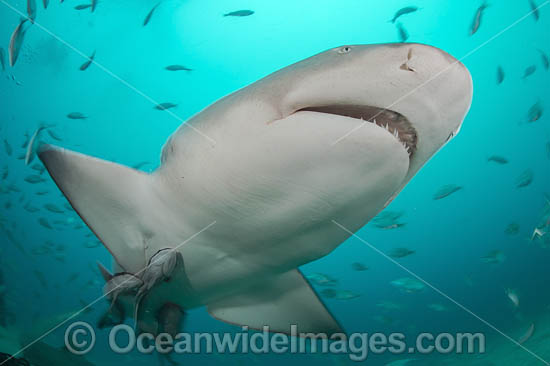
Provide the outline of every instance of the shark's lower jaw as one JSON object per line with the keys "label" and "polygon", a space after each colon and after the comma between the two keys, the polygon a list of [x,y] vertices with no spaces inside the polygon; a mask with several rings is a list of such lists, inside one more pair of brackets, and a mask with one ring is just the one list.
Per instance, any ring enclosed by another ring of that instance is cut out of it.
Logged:
{"label": "shark's lower jaw", "polygon": [[355,105],[324,105],[326,106],[309,107],[301,109],[298,111],[309,111],[343,116],[357,119],[369,123],[373,123],[385,129],[401,142],[411,158],[417,148],[417,132],[408,119],[400,113],[390,110],[371,106]]}

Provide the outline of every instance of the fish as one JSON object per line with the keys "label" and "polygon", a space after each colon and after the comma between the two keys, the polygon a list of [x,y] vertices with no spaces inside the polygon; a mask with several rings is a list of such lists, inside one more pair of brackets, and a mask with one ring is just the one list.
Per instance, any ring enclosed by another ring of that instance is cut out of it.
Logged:
{"label": "fish", "polygon": [[138,170],[145,166],[146,165],[150,164],[150,162],[144,161],[145,162],[141,162],[133,165],[132,168]]}
{"label": "fish", "polygon": [[524,72],[523,79],[527,79],[527,78],[535,73],[537,69],[537,66],[535,65],[531,65],[526,68]]}
{"label": "fish", "polygon": [[41,271],[37,270],[33,270],[33,273],[43,287],[48,287],[48,284],[45,276]]}
{"label": "fish", "polygon": [[353,262],[355,263],[352,263],[352,269],[356,271],[365,271],[369,269],[370,268],[366,266],[361,263],[357,262]]}
{"label": "fish", "polygon": [[48,229],[53,229],[53,228],[50,224],[46,218],[40,217],[38,220],[39,224],[44,227]]}
{"label": "fish", "polygon": [[186,67],[181,65],[170,65],[165,67],[165,69],[169,71],[192,71],[192,69]]}
{"label": "fish", "polygon": [[434,200],[439,200],[445,198],[458,191],[462,189],[464,187],[453,184],[449,184],[443,186],[437,190],[433,197]]}
{"label": "fish", "polygon": [[67,277],[66,284],[72,283],[70,282],[73,282],[78,279],[80,274],[78,272],[74,272],[76,273],[72,273],[68,278]]}
{"label": "fish", "polygon": [[30,139],[29,144],[28,144],[25,156],[25,165],[28,165],[33,160],[35,152],[35,143],[41,132],[46,128],[44,125],[40,125],[35,131]]}
{"label": "fish", "polygon": [[471,25],[470,30],[470,35],[474,35],[479,29],[481,25],[484,12],[487,9],[488,5],[485,1],[477,10]]}
{"label": "fish", "polygon": [[1,46],[0,48],[0,65],[2,69],[2,71],[5,71],[6,66],[5,64],[5,60],[6,54],[5,56],[5,51]]}
{"label": "fish", "polygon": [[44,195],[48,194],[50,192],[46,191],[37,191],[36,194],[37,195],[41,196]]}
{"label": "fish", "polygon": [[414,278],[408,277],[403,277],[405,278],[400,278],[396,280],[391,281],[390,284],[408,293],[413,293],[423,291],[426,286],[424,283]]}
{"label": "fish", "polygon": [[538,21],[540,18],[540,14],[538,5],[536,4],[534,0],[529,0],[530,5],[532,12],[532,14],[535,19],[535,21]]}
{"label": "fish", "polygon": [[5,139],[4,140],[4,147],[5,151],[8,156],[11,156],[13,152],[13,149],[10,143]]}
{"label": "fish", "polygon": [[37,164],[35,164],[30,168],[37,171],[41,174],[45,171],[45,167],[41,166],[43,165]]}
{"label": "fish", "polygon": [[56,133],[50,129],[48,129],[47,132],[52,139],[53,137],[53,139],[58,141],[62,141],[62,138]]}
{"label": "fish", "polygon": [[331,286],[336,285],[338,281],[335,279],[330,277],[330,276],[320,273],[312,273],[314,274],[306,275],[306,279],[310,280],[312,282],[317,285],[324,286]]}
{"label": "fish", "polygon": [[396,248],[391,251],[390,250],[389,256],[393,258],[403,258],[411,255],[415,253],[416,252],[407,248]]}
{"label": "fish", "polygon": [[387,210],[382,212],[371,221],[376,227],[381,228],[388,228],[396,225],[400,225],[399,220],[405,213],[401,211],[391,211]]}
{"label": "fish", "polygon": [[527,169],[521,173],[516,180],[516,187],[519,188],[523,188],[529,186],[532,182],[534,178],[534,173],[531,169]]}
{"label": "fish", "polygon": [[504,231],[506,234],[510,235],[514,235],[518,234],[520,229],[520,225],[516,223],[512,223],[508,224]]}
{"label": "fish", "polygon": [[27,0],[27,10],[28,18],[32,24],[34,22],[36,18],[36,0]]}
{"label": "fish", "polygon": [[46,246],[39,246],[41,247],[36,247],[31,250],[31,254],[36,255],[43,255],[47,254],[51,252],[49,248]]}
{"label": "fish", "polygon": [[101,244],[101,242],[97,241],[87,241],[84,243],[84,247],[87,248],[95,248],[100,246]]}
{"label": "fish", "polygon": [[84,10],[92,7],[92,4],[79,4],[81,5],[76,5],[74,8],[74,9],[79,10]]}
{"label": "fish", "polygon": [[157,3],[157,4],[153,6],[153,7],[149,12],[145,18],[143,24],[143,26],[146,26],[149,22],[150,21],[152,16],[157,8],[160,4],[160,2]]}
{"label": "fish", "polygon": [[72,119],[85,119],[88,117],[82,113],[78,112],[72,112],[68,114],[67,113],[67,118]]}
{"label": "fish", "polygon": [[516,308],[519,307],[520,303],[519,300],[519,296],[518,296],[516,291],[511,289],[505,289],[506,296],[507,296]]}
{"label": "fish", "polygon": [[490,252],[487,255],[483,257],[482,256],[482,260],[487,263],[494,264],[499,264],[505,261],[506,257],[502,251],[498,250],[494,250]]}
{"label": "fish", "polygon": [[170,102],[163,102],[165,103],[161,103],[155,106],[154,108],[158,110],[165,110],[173,108],[177,106],[178,105]]}
{"label": "fish", "polygon": [[408,32],[407,31],[404,27],[402,23],[397,23],[396,26],[398,33],[398,37],[400,41],[401,42],[405,42],[408,40],[409,36]]}
{"label": "fish", "polygon": [[251,10],[237,10],[239,11],[235,11],[227,13],[223,15],[225,17],[230,16],[239,17],[243,17],[253,15],[255,12]]}
{"label": "fish", "polygon": [[415,6],[408,6],[400,9],[395,13],[393,17],[390,21],[391,23],[395,23],[397,20],[399,18],[404,15],[413,13],[419,10],[419,8]]}
{"label": "fish", "polygon": [[81,65],[79,69],[80,71],[84,71],[91,65],[94,60],[96,53],[95,49],[94,51],[89,57],[87,61]]}
{"label": "fish", "polygon": [[434,304],[429,304],[428,307],[430,309],[437,312],[443,312],[448,311],[448,308],[441,304],[437,303],[432,303]]}
{"label": "fish", "polygon": [[[171,303],[189,310],[203,303],[214,318],[236,325],[259,329],[266,324],[271,332],[285,332],[294,323],[302,332],[343,333],[342,327],[327,309],[298,268],[330,253],[351,235],[344,227],[357,230],[383,210],[425,164],[460,128],[472,101],[472,80],[468,69],[442,50],[425,44],[346,45],[330,49],[280,70],[217,101],[185,122],[165,143],[159,168],[151,174],[51,145],[43,145],[37,154],[53,180],[83,220],[108,249],[119,267],[143,280],[146,287],[138,291],[142,297],[122,296],[118,299],[128,309],[137,304],[137,324],[157,326],[164,322],[155,318],[165,303]],[[429,80],[431,85],[416,97],[400,100],[400,110],[408,113],[400,117],[396,111],[387,111],[346,137],[346,142],[330,146],[365,116],[365,121],[381,110],[371,106],[373,98],[381,105],[389,105],[403,94],[394,83],[416,89]],[[421,74],[399,70],[399,62],[412,48],[414,56],[431,67]],[[174,261],[162,255],[177,252],[184,260]],[[220,257],[211,253],[224,253],[224,269],[218,272]],[[433,78],[435,72],[444,69],[446,78]],[[349,298],[358,294],[342,292],[336,297]],[[155,263],[155,271],[141,273],[151,263]],[[296,240],[307,232],[307,240]],[[273,146],[279,146],[278,154],[273,153]],[[323,198],[311,192],[323,192]],[[180,174],[185,166],[185,180]],[[74,252],[67,251],[67,261]],[[423,137],[415,141],[414,133]]]}
{"label": "fish", "polygon": [[49,4],[49,0],[44,0],[42,1],[43,3],[44,10],[45,8],[46,10]]}
{"label": "fish", "polygon": [[538,50],[541,55],[542,62],[543,66],[546,70],[549,70],[550,68],[550,59],[548,55],[543,51],[539,49],[540,50]]}
{"label": "fish", "polygon": [[10,39],[9,50],[9,64],[13,67],[17,61],[26,32],[24,28],[24,24],[29,19],[22,19],[12,34]]}
{"label": "fish", "polygon": [[532,106],[531,107],[528,112],[528,122],[532,123],[537,121],[542,117],[543,113],[543,109],[541,104],[539,100]]}
{"label": "fish", "polygon": [[43,178],[37,175],[29,175],[24,178],[24,179],[27,183],[34,184],[36,184],[46,182],[46,179]]}
{"label": "fish", "polygon": [[331,288],[329,289],[324,289],[320,292],[322,296],[329,298],[336,298],[337,294],[337,290]]}
{"label": "fish", "polygon": [[356,298],[360,296],[360,295],[351,291],[347,290],[337,290],[335,295],[334,298],[340,300],[348,300]]}
{"label": "fish", "polygon": [[2,170],[2,174],[1,176],[2,180],[6,180],[8,178],[9,174],[9,169],[8,165],[4,165],[3,169]]}
{"label": "fish", "polygon": [[31,213],[33,213],[39,211],[39,208],[36,207],[31,205],[30,203],[27,203],[24,207],[25,210]]}
{"label": "fish", "polygon": [[21,148],[26,149],[30,141],[30,137],[27,131],[26,133],[25,131],[24,136],[25,136],[25,140],[21,146]]}
{"label": "fish", "polygon": [[531,338],[534,333],[535,329],[535,325],[533,322],[529,327],[527,331],[518,339],[518,343],[521,344],[525,343],[526,342]]}
{"label": "fish", "polygon": [[60,209],[60,208],[53,204],[49,204],[49,203],[44,205],[44,208],[49,211],[55,213],[64,213],[64,211]]}
{"label": "fish", "polygon": [[94,12],[98,2],[97,0],[91,0],[91,10],[92,14]]}
{"label": "fish", "polygon": [[497,71],[497,83],[498,85],[502,84],[505,78],[505,73],[502,67],[500,66],[498,66]]}
{"label": "fish", "polygon": [[509,160],[506,158],[502,156],[497,155],[493,155],[487,159],[489,162],[493,162],[504,165],[509,163]]}

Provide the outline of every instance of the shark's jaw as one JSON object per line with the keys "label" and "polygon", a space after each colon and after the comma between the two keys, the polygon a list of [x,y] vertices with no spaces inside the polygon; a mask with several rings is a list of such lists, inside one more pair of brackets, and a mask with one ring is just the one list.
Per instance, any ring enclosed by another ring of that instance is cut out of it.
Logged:
{"label": "shark's jaw", "polygon": [[305,107],[296,112],[306,111],[336,115],[352,118],[367,123],[372,123],[386,130],[400,142],[411,158],[416,150],[418,138],[416,130],[409,120],[403,115],[395,111],[390,110],[367,105],[350,105],[328,105],[313,107]]}

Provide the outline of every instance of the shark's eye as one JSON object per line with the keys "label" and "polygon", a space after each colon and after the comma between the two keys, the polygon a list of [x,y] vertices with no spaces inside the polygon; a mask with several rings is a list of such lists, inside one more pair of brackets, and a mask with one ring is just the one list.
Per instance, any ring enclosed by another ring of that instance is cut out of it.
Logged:
{"label": "shark's eye", "polygon": [[350,52],[351,51],[351,47],[349,46],[345,46],[341,48],[338,51],[339,54],[345,54]]}

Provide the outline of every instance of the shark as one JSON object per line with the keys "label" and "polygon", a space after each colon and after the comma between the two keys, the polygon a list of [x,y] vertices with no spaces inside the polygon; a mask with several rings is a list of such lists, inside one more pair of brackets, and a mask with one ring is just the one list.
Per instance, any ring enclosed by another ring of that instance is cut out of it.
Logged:
{"label": "shark", "polygon": [[72,206],[113,256],[115,275],[102,267],[107,289],[118,289],[114,300],[133,304],[137,323],[141,331],[174,330],[187,310],[205,305],[211,316],[229,324],[262,330],[266,325],[271,332],[288,333],[292,324],[302,332],[333,334],[343,332],[343,328],[300,272],[299,267],[329,254],[387,206],[430,158],[458,133],[472,103],[473,83],[469,71],[460,61],[439,48],[415,43],[347,45],[330,49],[283,68],[218,100],[183,123],[169,138],[162,149],[160,167],[149,173],[47,144],[41,146],[37,153],[51,176]]}

